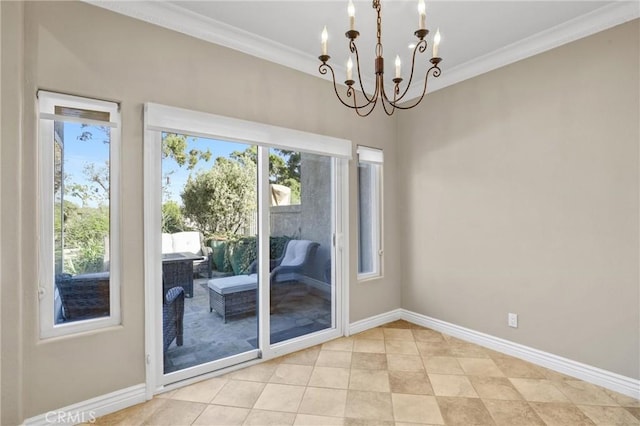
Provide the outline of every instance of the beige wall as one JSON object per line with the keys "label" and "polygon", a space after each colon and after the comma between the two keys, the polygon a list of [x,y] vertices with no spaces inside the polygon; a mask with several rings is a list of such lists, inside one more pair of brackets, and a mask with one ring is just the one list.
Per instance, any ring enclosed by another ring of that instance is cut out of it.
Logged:
{"label": "beige wall", "polygon": [[[403,308],[638,379],[640,375],[639,232],[639,20],[634,21],[430,94],[421,107],[399,116],[399,179],[404,189],[399,207],[403,246]],[[519,313],[520,327],[514,330],[506,326],[507,312]]]}
{"label": "beige wall", "polygon": [[21,257],[22,241],[19,230],[20,218],[21,189],[18,184],[22,168],[19,164],[21,143],[21,130],[19,124],[22,118],[22,93],[23,89],[22,68],[22,4],[13,2],[2,2],[0,6],[2,10],[1,23],[1,75],[0,86],[2,117],[2,125],[0,129],[0,148],[1,156],[0,175],[2,203],[0,214],[0,249],[2,253],[0,257],[0,288],[1,296],[0,319],[1,377],[0,402],[2,409],[0,424],[14,425],[20,423],[23,398],[21,370],[23,365],[22,340],[22,296],[19,283],[21,278]]}
{"label": "beige wall", "polygon": [[[3,331],[8,318],[22,334],[24,355],[18,358],[13,351],[21,351],[20,339],[11,333],[3,334],[2,349],[3,371],[3,425],[23,416],[28,417],[144,382],[143,268],[142,104],[150,101],[344,138],[385,149],[388,161],[386,183],[389,193],[385,207],[388,223],[385,236],[388,248],[386,278],[366,284],[355,284],[355,267],[351,271],[351,322],[400,307],[399,251],[395,201],[395,124],[391,121],[372,118],[364,121],[345,111],[338,103],[328,83],[315,77],[81,3],[61,2],[26,2],[24,6],[24,77],[24,138],[17,137],[19,118],[11,116],[6,130],[3,116],[3,133],[11,131],[15,143],[2,152],[2,182],[21,182],[20,190],[8,197],[3,189],[3,254],[9,245],[14,255],[2,257],[4,272],[4,261],[29,259],[9,281],[3,276],[3,303],[9,296],[15,305],[3,304]],[[122,169],[123,177],[122,200],[123,272],[122,295],[123,325],[109,330],[41,342],[38,338],[35,254],[37,249],[36,184],[35,93],[38,88],[119,101],[122,108]],[[12,374],[24,383],[24,409],[16,405],[8,414],[4,398],[19,387],[10,382],[5,388],[7,358],[25,365]],[[14,38],[20,35],[21,16],[16,7],[2,2],[2,22],[12,22],[11,28],[2,25],[3,43],[7,34]],[[355,266],[355,202],[353,198],[350,205],[351,264]],[[6,96],[2,91],[2,107],[20,113],[20,96]],[[3,80],[5,59],[20,63],[20,50],[6,52],[3,45]],[[355,188],[355,170],[352,162],[349,179],[351,188]]]}

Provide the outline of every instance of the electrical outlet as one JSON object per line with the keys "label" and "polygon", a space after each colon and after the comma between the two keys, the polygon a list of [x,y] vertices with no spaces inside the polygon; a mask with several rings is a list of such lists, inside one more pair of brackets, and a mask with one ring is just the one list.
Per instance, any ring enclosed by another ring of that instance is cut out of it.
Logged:
{"label": "electrical outlet", "polygon": [[518,315],[514,313],[508,313],[508,326],[515,328],[518,328]]}

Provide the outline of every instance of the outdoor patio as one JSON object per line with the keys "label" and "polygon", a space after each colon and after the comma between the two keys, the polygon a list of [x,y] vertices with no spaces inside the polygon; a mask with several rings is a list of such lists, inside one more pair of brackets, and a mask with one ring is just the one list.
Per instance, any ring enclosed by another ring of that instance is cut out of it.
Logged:
{"label": "outdoor patio", "polygon": [[[224,323],[221,316],[215,312],[210,312],[207,278],[196,278],[193,285],[194,297],[185,299],[184,326],[184,343],[179,348],[174,341],[165,353],[165,374],[257,348],[257,321],[255,313],[231,319]],[[322,291],[302,283],[293,282],[279,285],[286,286],[285,294],[271,312],[271,342],[275,343],[330,327],[331,323],[331,313],[330,296]]]}

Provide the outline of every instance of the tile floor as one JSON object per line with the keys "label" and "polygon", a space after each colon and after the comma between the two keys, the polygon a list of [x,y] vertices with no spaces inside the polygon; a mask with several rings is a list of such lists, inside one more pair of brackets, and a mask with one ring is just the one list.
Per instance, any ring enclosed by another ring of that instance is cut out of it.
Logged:
{"label": "tile floor", "polygon": [[417,424],[440,425],[640,425],[640,401],[431,330],[399,321],[346,338],[343,338],[160,395],[150,401],[97,419],[97,425],[403,425]]}

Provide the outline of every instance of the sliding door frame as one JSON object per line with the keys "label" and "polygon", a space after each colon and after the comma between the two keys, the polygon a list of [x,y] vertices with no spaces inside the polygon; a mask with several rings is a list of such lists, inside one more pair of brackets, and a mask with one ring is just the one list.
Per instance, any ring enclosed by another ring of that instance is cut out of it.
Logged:
{"label": "sliding door frame", "polygon": [[[348,240],[349,231],[348,164],[352,154],[351,141],[305,132],[157,104],[147,103],[144,112],[144,141],[143,145],[144,181],[144,259],[146,398],[151,399],[153,395],[184,384],[224,373],[238,367],[239,363],[250,363],[273,358],[327,341],[348,334],[348,288],[349,276],[348,257],[349,253]],[[256,145],[258,149],[258,245],[260,289],[257,302],[258,344],[257,349],[167,374],[163,372],[162,326],[161,286],[156,284],[162,281],[160,225],[161,221],[161,132],[170,132]],[[331,328],[275,344],[270,345],[269,224],[269,147],[281,148],[332,157],[332,242],[332,295],[333,311]]]}

